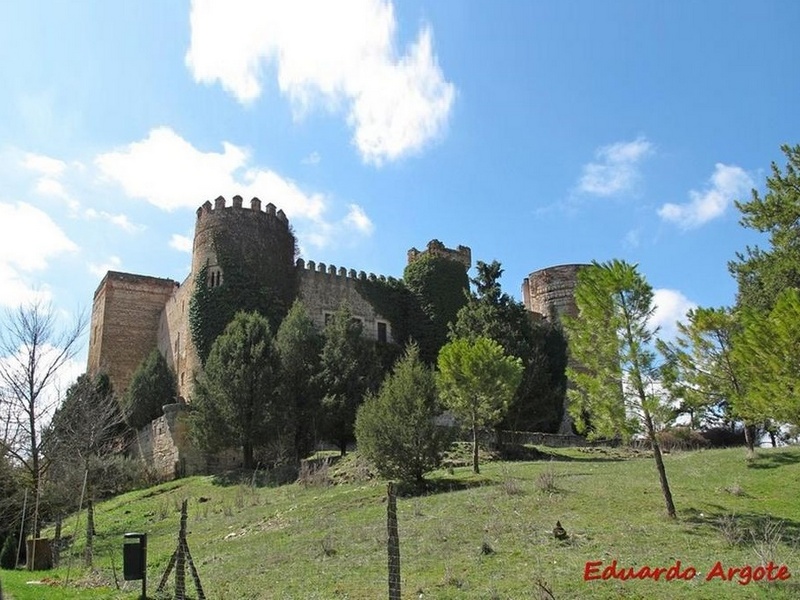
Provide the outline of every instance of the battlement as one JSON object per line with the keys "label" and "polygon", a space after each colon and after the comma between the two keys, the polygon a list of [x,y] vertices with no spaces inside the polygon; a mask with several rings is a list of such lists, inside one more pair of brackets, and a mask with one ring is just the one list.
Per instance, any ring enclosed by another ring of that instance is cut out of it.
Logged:
{"label": "battlement", "polygon": [[447,248],[441,241],[435,239],[428,242],[426,249],[421,251],[413,247],[407,252],[407,265],[425,256],[442,257],[463,264],[467,270],[471,267],[471,248],[459,244],[456,249]]}
{"label": "battlement", "polygon": [[270,218],[275,219],[288,227],[288,219],[283,210],[277,209],[271,202],[266,204],[263,211],[260,198],[254,197],[250,200],[250,208],[243,207],[243,198],[239,195],[234,195],[230,206],[226,206],[226,199],[222,196],[218,196],[215,200],[213,206],[210,201],[207,201],[198,208],[196,212],[198,220],[210,215],[220,214],[220,210],[226,213],[233,211],[244,211],[248,210]]}
{"label": "battlement", "polygon": [[347,269],[344,267],[338,267],[321,262],[318,263],[312,260],[305,261],[301,258],[296,260],[295,266],[298,272],[305,273],[315,277],[324,277],[333,280],[344,281],[349,280],[392,282],[398,281],[392,276],[377,275],[373,273],[368,274],[362,270],[357,272],[355,269]]}

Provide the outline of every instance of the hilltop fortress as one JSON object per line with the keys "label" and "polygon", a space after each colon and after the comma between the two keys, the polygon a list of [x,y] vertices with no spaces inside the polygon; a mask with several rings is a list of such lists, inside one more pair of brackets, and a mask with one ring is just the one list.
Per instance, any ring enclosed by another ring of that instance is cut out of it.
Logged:
{"label": "hilltop fortress", "polygon": [[[212,203],[208,201],[197,209],[190,273],[182,283],[166,278],[111,271],[106,273],[94,294],[92,310],[87,371],[93,376],[101,372],[107,373],[118,395],[125,392],[136,369],[155,347],[163,355],[176,376],[179,398],[177,404],[166,407],[162,430],[176,427],[175,411],[185,401],[191,401],[192,384],[201,364],[192,340],[189,312],[193,295],[201,284],[210,290],[236,284],[234,280],[242,269],[256,269],[272,284],[284,290],[281,300],[288,306],[295,296],[301,298],[310,317],[320,330],[343,302],[348,303],[354,318],[361,321],[364,335],[383,342],[393,342],[392,322],[359,293],[358,281],[386,281],[392,278],[296,258],[296,241],[285,213],[269,202],[264,208],[258,198],[253,198],[246,207],[241,196],[234,196],[230,205],[220,196]],[[532,272],[522,283],[522,294],[525,307],[543,318],[552,318],[560,314],[575,314],[574,291],[579,265],[561,265]],[[458,262],[467,270],[472,266],[471,249],[462,245],[450,250],[437,240],[431,240],[425,250],[409,249],[407,257],[409,263],[429,254]]]}

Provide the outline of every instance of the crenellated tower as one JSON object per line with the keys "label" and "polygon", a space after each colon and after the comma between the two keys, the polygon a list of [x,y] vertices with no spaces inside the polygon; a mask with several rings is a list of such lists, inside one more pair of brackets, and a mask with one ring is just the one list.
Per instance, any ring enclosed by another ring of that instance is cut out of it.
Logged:
{"label": "crenellated tower", "polygon": [[221,195],[212,203],[207,201],[197,209],[190,275],[167,303],[161,320],[159,348],[176,374],[180,395],[189,399],[194,375],[200,372],[200,361],[193,343],[189,318],[193,296],[201,285],[213,295],[231,317],[235,310],[265,309],[265,295],[269,296],[269,316],[275,320],[288,309],[296,295],[294,260],[296,242],[285,213],[269,203],[262,209],[261,199],[253,197],[245,207],[241,196],[235,195],[229,205]]}
{"label": "crenellated tower", "polygon": [[221,286],[225,277],[222,253],[227,253],[231,261],[235,260],[252,265],[268,263],[276,275],[291,276],[294,262],[296,243],[287,218],[282,210],[276,210],[276,206],[269,202],[262,211],[260,199],[253,197],[248,208],[243,207],[243,198],[237,194],[232,200],[232,205],[226,206],[225,197],[218,196],[213,205],[208,201],[197,209],[192,260],[192,274],[197,275],[206,267],[209,287]]}
{"label": "crenellated tower", "polygon": [[459,244],[456,249],[447,248],[441,241],[435,239],[428,242],[425,250],[421,251],[414,247],[408,250],[407,255],[407,265],[423,257],[428,256],[445,258],[461,264],[468,270],[471,268],[471,248]]}

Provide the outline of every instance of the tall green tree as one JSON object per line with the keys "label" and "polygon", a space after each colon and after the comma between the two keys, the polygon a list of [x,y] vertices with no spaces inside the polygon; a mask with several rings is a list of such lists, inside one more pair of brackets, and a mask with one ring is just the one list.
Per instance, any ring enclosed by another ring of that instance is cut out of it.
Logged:
{"label": "tall green tree", "polygon": [[337,443],[343,457],[346,453],[347,445],[355,441],[354,427],[357,410],[367,392],[374,390],[379,382],[380,369],[373,345],[362,337],[362,323],[354,318],[348,305],[343,303],[326,325],[324,335],[325,339],[321,355],[321,369],[318,380],[323,390],[322,407],[323,423],[323,432],[327,440]]}
{"label": "tall green tree", "polygon": [[163,414],[163,405],[173,403],[177,393],[176,379],[165,358],[155,347],[136,369],[123,399],[125,416],[128,423],[133,429],[140,429]]}
{"label": "tall green tree", "polygon": [[743,317],[743,328],[735,343],[734,353],[743,368],[748,384],[741,409],[764,417],[800,426],[800,290],[788,287],[779,294],[771,311],[767,315],[755,310],[746,311]]}
{"label": "tall green tree", "polygon": [[359,451],[372,462],[383,477],[418,485],[422,484],[424,474],[438,466],[444,452],[451,442],[450,429],[436,425],[435,419],[442,411],[437,392],[434,371],[420,360],[418,347],[411,344],[383,382],[377,394],[368,396],[358,410],[355,427],[355,434]]}
{"label": "tall green tree", "polygon": [[480,428],[496,424],[504,415],[522,378],[523,368],[520,358],[506,355],[500,345],[490,338],[478,337],[474,339],[458,338],[448,343],[440,351],[437,363],[438,369],[437,384],[443,404],[471,428],[473,443],[473,471],[479,474],[479,455],[478,436]]}
{"label": "tall green tree", "polygon": [[281,433],[284,423],[285,407],[280,404],[279,385],[279,359],[269,321],[258,313],[244,313],[240,312],[213,343],[203,374],[198,381],[192,406],[192,425],[194,436],[202,448],[212,451],[233,447],[242,448],[244,469],[254,468],[254,451]]}
{"label": "tall green tree", "polygon": [[520,358],[524,367],[523,378],[500,426],[510,430],[555,431],[561,421],[566,385],[567,343],[559,322],[537,322],[524,306],[502,291],[500,281],[503,271],[499,262],[486,263],[478,260],[476,267],[477,275],[472,281],[476,292],[469,295],[467,303],[459,310],[456,321],[450,327],[450,339],[483,337],[491,338],[502,346],[506,354]]}
{"label": "tall green tree", "polygon": [[735,312],[729,308],[699,308],[691,309],[686,316],[686,322],[678,322],[678,334],[673,342],[659,340],[657,346],[666,361],[662,369],[663,380],[673,396],[681,401],[681,411],[689,414],[694,428],[705,422],[713,422],[720,419],[726,424],[736,418],[743,419],[745,426],[745,436],[749,456],[754,454],[755,424],[754,419],[757,415],[749,414],[744,403],[747,380],[733,352],[734,339],[741,327]]}
{"label": "tall green tree", "polygon": [[788,160],[783,172],[773,161],[771,175],[766,180],[767,192],[763,197],[753,189],[751,201],[735,203],[742,214],[741,225],[768,234],[768,247],[764,249],[757,247],[747,247],[745,253],[737,253],[737,260],[729,262],[729,269],[738,281],[737,306],[766,311],[770,310],[781,291],[789,287],[800,288],[800,145],[780,147]]}
{"label": "tall green tree", "polygon": [[293,304],[276,333],[276,346],[280,359],[280,377],[279,392],[282,397],[282,405],[292,408],[289,428],[293,434],[294,449],[298,459],[306,457],[314,448],[318,439],[318,425],[321,407],[321,394],[318,377],[320,370],[320,354],[323,342],[322,337],[317,331],[303,304],[298,300]]}
{"label": "tall green tree", "polygon": [[578,367],[568,367],[568,376],[573,385],[568,391],[571,411],[580,429],[583,413],[588,414],[593,427],[589,437],[605,436],[626,438],[643,429],[652,448],[668,516],[675,519],[676,513],[661,452],[656,435],[654,416],[660,409],[662,398],[656,383],[657,373],[653,348],[656,331],[649,323],[655,309],[652,289],[634,265],[618,260],[602,263],[594,262],[579,272],[575,295],[579,318],[564,318],[571,352]]}

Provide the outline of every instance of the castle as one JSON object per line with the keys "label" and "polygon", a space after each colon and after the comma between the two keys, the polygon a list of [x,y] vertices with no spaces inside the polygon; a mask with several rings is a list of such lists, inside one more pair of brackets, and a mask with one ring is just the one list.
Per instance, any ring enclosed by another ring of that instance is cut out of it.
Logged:
{"label": "castle", "polygon": [[[189,315],[192,296],[200,283],[210,289],[221,288],[232,275],[219,250],[224,247],[228,256],[263,268],[274,281],[293,280],[291,295],[301,298],[311,319],[320,330],[343,302],[348,303],[353,316],[361,322],[364,335],[383,342],[393,342],[392,322],[359,293],[358,281],[373,280],[387,281],[386,277],[296,258],[296,241],[285,213],[269,203],[262,209],[261,201],[254,197],[246,208],[241,196],[236,195],[229,206],[223,197],[217,197],[213,205],[209,200],[197,209],[190,273],[182,283],[170,279],[111,271],[106,273],[95,292],[92,307],[87,371],[91,376],[105,372],[119,395],[125,392],[136,369],[154,348],[158,348],[175,374],[180,398],[190,401],[194,376],[200,369],[201,364],[192,340]],[[522,283],[522,294],[525,307],[544,318],[576,313],[573,295],[579,265],[562,265],[532,272]],[[451,250],[433,239],[425,250],[409,249],[408,263],[427,255],[446,258],[460,263],[467,271],[471,266],[471,250],[463,245]],[[165,411],[166,422],[162,428],[177,427],[176,407]]]}

